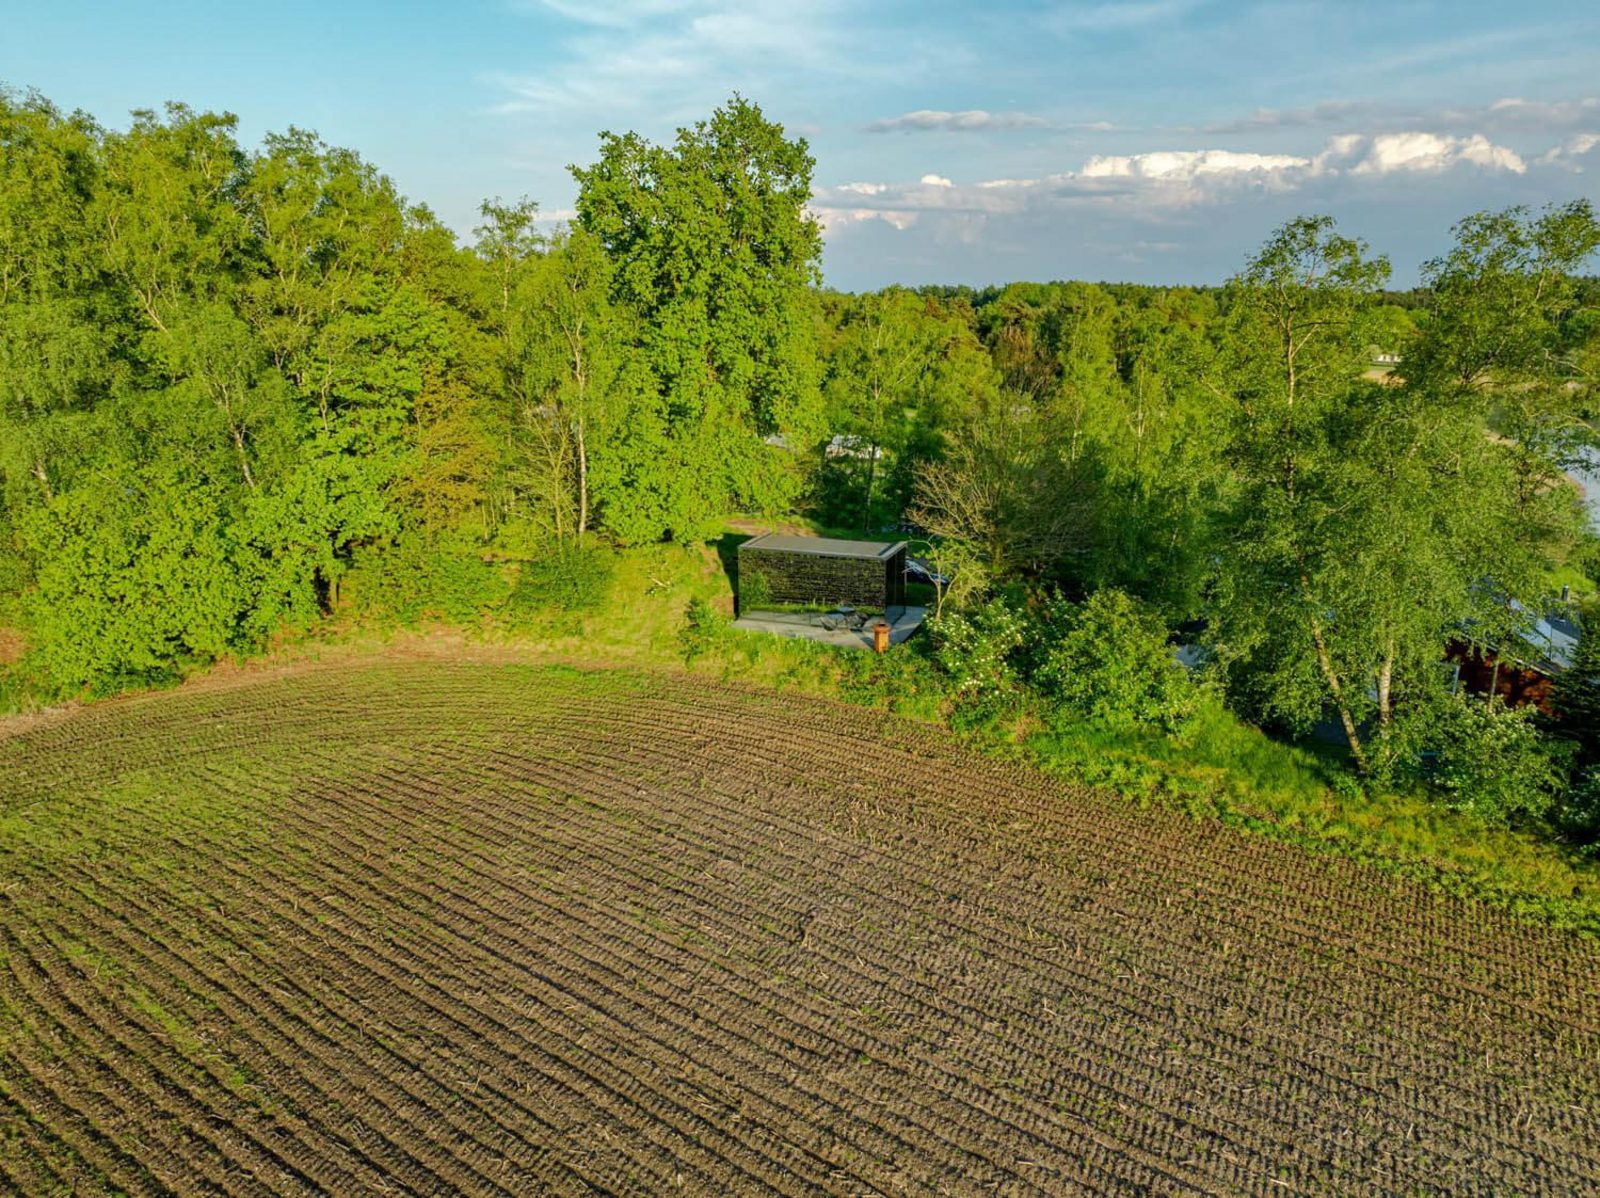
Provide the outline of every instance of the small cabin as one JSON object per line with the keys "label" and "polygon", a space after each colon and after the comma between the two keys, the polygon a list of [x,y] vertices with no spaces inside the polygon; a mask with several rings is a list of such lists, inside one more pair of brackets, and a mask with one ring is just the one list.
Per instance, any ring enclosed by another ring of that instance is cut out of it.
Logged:
{"label": "small cabin", "polygon": [[1551,715],[1551,702],[1557,679],[1574,665],[1582,630],[1570,608],[1549,611],[1542,615],[1533,614],[1518,601],[1511,600],[1512,609],[1532,616],[1524,633],[1498,645],[1480,645],[1464,638],[1451,642],[1445,656],[1455,667],[1457,684],[1469,693],[1487,696],[1492,690],[1510,707],[1535,706],[1546,715]]}
{"label": "small cabin", "polygon": [[889,613],[905,607],[906,547],[905,542],[882,542],[771,534],[760,535],[741,544],[738,549],[736,611],[772,606],[810,606],[872,608]]}

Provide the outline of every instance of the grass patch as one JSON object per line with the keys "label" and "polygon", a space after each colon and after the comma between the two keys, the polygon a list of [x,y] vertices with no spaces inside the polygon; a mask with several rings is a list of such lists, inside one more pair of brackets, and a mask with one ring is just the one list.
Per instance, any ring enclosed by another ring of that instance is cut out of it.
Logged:
{"label": "grass patch", "polygon": [[557,613],[581,616],[603,611],[608,606],[618,555],[605,547],[592,544],[574,545],[562,543],[544,554],[522,562],[506,604],[506,617],[513,625]]}
{"label": "grass patch", "polygon": [[1135,802],[1162,804],[1312,850],[1350,857],[1458,896],[1477,899],[1555,925],[1600,935],[1600,869],[1565,847],[1525,831],[1487,825],[1465,814],[1452,812],[1419,795],[1367,791],[1318,750],[1280,743],[1242,722],[1210,698],[1202,710],[1196,729],[1181,739],[1080,726],[1028,733],[1020,749],[1030,762],[1050,773],[1111,788]]}

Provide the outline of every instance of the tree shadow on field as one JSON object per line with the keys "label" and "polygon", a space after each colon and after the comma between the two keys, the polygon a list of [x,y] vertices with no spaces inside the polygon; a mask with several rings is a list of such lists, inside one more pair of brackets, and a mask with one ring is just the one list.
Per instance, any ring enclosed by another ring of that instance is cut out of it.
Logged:
{"label": "tree shadow on field", "polygon": [[716,551],[723,570],[728,580],[731,591],[735,597],[735,607],[737,611],[738,581],[738,547],[752,538],[751,534],[730,531],[707,543]]}

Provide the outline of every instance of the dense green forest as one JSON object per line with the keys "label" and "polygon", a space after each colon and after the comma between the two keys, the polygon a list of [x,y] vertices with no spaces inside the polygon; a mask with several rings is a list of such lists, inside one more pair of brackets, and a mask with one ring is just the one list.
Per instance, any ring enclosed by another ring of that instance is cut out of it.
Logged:
{"label": "dense green forest", "polygon": [[[531,201],[488,200],[470,246],[358,156],[298,129],[241,147],[232,118],[172,105],[115,131],[31,94],[0,93],[0,620],[19,648],[5,669],[12,694],[45,699],[156,684],[333,618],[477,620],[509,599],[508,562],[580,577],[592,556],[659,542],[706,543],[737,513],[843,531],[908,533],[952,580],[926,651],[969,716],[1034,702],[1043,710],[1180,731],[1203,694],[1285,737],[1327,721],[1341,730],[1355,777],[1418,785],[1492,818],[1527,818],[1581,841],[1600,828],[1600,639],[1587,636],[1547,718],[1456,693],[1445,657],[1451,643],[1512,644],[1565,586],[1593,595],[1600,550],[1567,472],[1600,438],[1600,288],[1588,277],[1600,227],[1588,204],[1467,215],[1414,291],[1390,292],[1387,260],[1321,216],[1285,224],[1223,286],[1201,289],[1067,282],[844,295],[822,288],[808,148],[739,97],[667,144],[603,133],[594,163],[573,169],[579,200],[570,229],[544,225]],[[1167,639],[1180,628],[1208,663],[1194,678],[1173,666]]]}

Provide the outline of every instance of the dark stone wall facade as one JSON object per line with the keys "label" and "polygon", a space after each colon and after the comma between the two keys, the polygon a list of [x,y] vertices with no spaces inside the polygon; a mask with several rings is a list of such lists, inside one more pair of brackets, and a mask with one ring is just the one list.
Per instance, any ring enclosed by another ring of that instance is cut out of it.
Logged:
{"label": "dark stone wall facade", "polygon": [[[848,604],[859,607],[887,608],[904,605],[904,549],[885,559],[841,557],[754,549],[738,552],[739,610],[759,608],[763,603],[810,605]],[[751,577],[759,573],[764,585]]]}
{"label": "dark stone wall facade", "polygon": [[906,565],[906,550],[902,547],[892,554],[887,564],[886,590],[887,596],[886,607],[903,607],[905,603]]}

